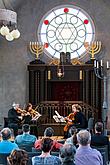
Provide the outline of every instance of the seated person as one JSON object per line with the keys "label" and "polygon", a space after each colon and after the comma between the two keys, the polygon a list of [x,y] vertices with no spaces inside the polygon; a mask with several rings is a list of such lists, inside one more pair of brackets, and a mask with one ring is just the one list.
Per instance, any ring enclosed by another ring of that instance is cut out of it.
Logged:
{"label": "seated person", "polygon": [[14,131],[14,133],[15,137],[18,133],[18,126],[19,126],[21,122],[21,118],[19,117],[21,117],[19,111],[18,113],[19,108],[19,104],[17,104],[13,103],[12,107],[8,112],[8,127],[13,129]]}
{"label": "seated person", "polygon": [[80,130],[77,134],[77,140],[79,144],[79,146],[76,151],[75,158],[75,164],[78,165],[103,165],[103,159],[101,153],[97,150],[90,147],[91,137],[90,131],[89,133],[87,130]]}
{"label": "seated person", "polygon": [[[53,134],[54,134],[54,130],[50,127],[49,127],[45,129],[44,133],[44,137],[47,137],[52,138]],[[64,146],[62,144],[57,142],[56,140],[51,140],[53,141],[52,146],[52,151],[59,151],[60,147]],[[37,139],[34,145],[35,148],[39,150],[40,148],[41,150],[41,144],[42,140],[40,138],[38,141]]]}
{"label": "seated person", "polygon": [[53,143],[52,139],[48,138],[44,138],[43,140],[42,138],[41,145],[42,154],[39,156],[32,157],[32,165],[38,165],[36,164],[41,165],[61,165],[61,163],[60,159],[56,156],[54,156],[50,155],[50,153]]}
{"label": "seated person", "polygon": [[[41,116],[42,116],[40,113],[32,108],[32,104],[30,103],[29,102],[26,108],[26,111],[30,114],[32,122],[33,121],[37,121],[37,119]],[[37,108],[37,107],[36,106],[36,108]]]}
{"label": "seated person", "polygon": [[72,146],[74,145],[68,144],[64,144],[63,147],[60,148],[60,156],[62,163],[62,165],[75,165],[74,162],[74,156],[76,152],[76,149]]}
{"label": "seated person", "polygon": [[64,138],[68,138],[68,132],[70,127],[74,125],[76,128],[87,128],[87,124],[88,126],[86,118],[82,112],[81,113],[81,109],[82,109],[80,105],[76,104],[73,104],[72,107],[72,113],[70,113],[66,118],[65,116],[65,121],[66,119],[67,123],[64,128]]}
{"label": "seated person", "polygon": [[8,164],[11,165],[27,165],[29,158],[27,152],[24,150],[19,149],[17,150],[13,150],[9,156],[7,158]]}
{"label": "seated person", "polygon": [[98,121],[95,125],[95,133],[96,134],[92,135],[91,140],[91,146],[96,146],[96,147],[100,146],[98,147],[103,146],[101,147],[106,146],[107,146],[108,153],[108,157],[110,161],[110,149],[109,151],[110,146],[109,141],[109,137],[104,135],[103,134],[103,123],[99,122]]}
{"label": "seated person", "polygon": [[11,130],[8,128],[4,128],[1,132],[2,139],[0,143],[0,153],[12,153],[10,152],[14,149],[18,149],[18,145],[16,143],[12,143],[9,139],[11,138]]}
{"label": "seated person", "polygon": [[24,124],[30,124],[30,123],[32,119],[31,111],[32,109],[32,104],[31,103],[27,103],[29,104],[27,105],[25,110],[27,113],[28,114],[24,116]]}
{"label": "seated person", "polygon": [[29,124],[24,124],[22,127],[23,134],[19,135],[16,136],[15,141],[18,145],[18,146],[23,145],[27,145],[34,146],[34,144],[37,138],[35,137],[37,136],[31,135],[30,134],[30,128]]}
{"label": "seated person", "polygon": [[98,121],[95,125],[95,133],[91,138],[91,145],[94,146],[101,146],[108,145],[108,149],[109,147],[109,138],[108,137],[103,135],[103,123],[99,122]]}
{"label": "seated person", "polygon": [[77,144],[77,140],[76,133],[77,135],[77,130],[75,126],[72,126],[69,130],[69,135],[70,137],[66,139],[65,144],[72,144],[74,146],[78,145]]}

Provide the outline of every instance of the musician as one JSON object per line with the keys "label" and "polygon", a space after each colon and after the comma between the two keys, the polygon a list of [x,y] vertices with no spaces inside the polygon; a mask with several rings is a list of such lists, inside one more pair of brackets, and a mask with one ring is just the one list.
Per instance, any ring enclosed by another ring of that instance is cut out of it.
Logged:
{"label": "musician", "polygon": [[25,109],[26,113],[23,118],[24,120],[24,124],[30,124],[30,123],[32,119],[31,110],[32,112],[32,104],[30,103],[28,103]]}
{"label": "musician", "polygon": [[28,124],[33,124],[29,127],[32,127],[30,129],[30,133],[36,136],[37,138],[38,136],[38,131],[36,125],[38,124],[36,122],[38,118],[38,116],[41,116],[39,113],[32,108],[32,104],[30,103],[28,103],[25,110],[26,110],[27,114],[28,115],[24,116],[25,122],[23,123]]}
{"label": "musician", "polygon": [[14,133],[15,137],[18,133],[18,126],[21,121],[20,114],[18,111],[19,107],[19,104],[17,104],[13,103],[12,107],[8,112],[8,127],[13,129],[14,131]]}
{"label": "musician", "polygon": [[23,117],[24,122],[22,123],[25,124],[32,124],[30,123],[35,124],[36,124],[37,118],[38,120],[39,114],[41,116],[39,113],[32,108],[32,104],[30,103],[28,103],[25,109],[25,113],[26,112]]}
{"label": "musician", "polygon": [[81,111],[82,110],[81,106],[77,104],[73,104],[72,107],[72,113],[69,114],[65,119],[67,122],[66,126],[64,128],[64,138],[67,138],[68,136],[68,131],[70,127],[74,125],[76,128],[87,128],[87,121],[84,115]]}
{"label": "musician", "polygon": [[32,120],[37,120],[39,116],[40,118],[41,114],[38,114],[40,113],[36,111],[37,106],[34,111],[33,107],[32,109],[32,104],[30,103],[29,102],[26,108],[26,110],[30,115]]}

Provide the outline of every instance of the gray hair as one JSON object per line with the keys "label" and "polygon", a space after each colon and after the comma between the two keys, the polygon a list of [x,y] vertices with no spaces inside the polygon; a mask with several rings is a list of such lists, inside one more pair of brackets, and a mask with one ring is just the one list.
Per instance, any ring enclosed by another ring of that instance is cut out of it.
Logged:
{"label": "gray hair", "polygon": [[78,134],[77,132],[77,139],[78,143],[82,145],[82,146],[86,146],[86,145],[90,144],[91,139],[91,135],[89,131],[85,130],[80,130]]}
{"label": "gray hair", "polygon": [[8,128],[3,128],[1,131],[2,138],[3,140],[7,140],[11,138],[11,133],[12,133],[10,129]]}
{"label": "gray hair", "polygon": [[60,156],[62,160],[63,163],[73,162],[74,160],[74,156],[76,152],[76,149],[73,145],[69,144],[64,144],[63,147],[60,148]]}

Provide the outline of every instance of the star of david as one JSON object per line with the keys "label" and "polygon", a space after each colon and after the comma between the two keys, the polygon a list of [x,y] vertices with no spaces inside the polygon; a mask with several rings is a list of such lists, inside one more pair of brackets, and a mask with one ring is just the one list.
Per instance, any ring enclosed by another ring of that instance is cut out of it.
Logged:
{"label": "star of david", "polygon": [[60,43],[65,44],[69,44],[73,42],[77,36],[77,32],[73,25],[69,23],[65,23],[67,24],[62,24],[58,27],[56,31],[56,35]]}

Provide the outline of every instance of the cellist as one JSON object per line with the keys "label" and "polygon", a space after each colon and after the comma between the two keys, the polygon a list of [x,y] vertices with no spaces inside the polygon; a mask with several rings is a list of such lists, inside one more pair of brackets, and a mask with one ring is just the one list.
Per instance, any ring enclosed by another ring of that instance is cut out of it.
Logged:
{"label": "cellist", "polygon": [[66,119],[67,123],[64,128],[64,138],[67,138],[68,136],[68,132],[70,127],[74,125],[75,127],[80,128],[87,128],[87,121],[84,115],[81,111],[82,109],[80,105],[78,104],[73,104],[72,107],[72,113],[70,113],[66,118],[65,116],[65,121]]}

